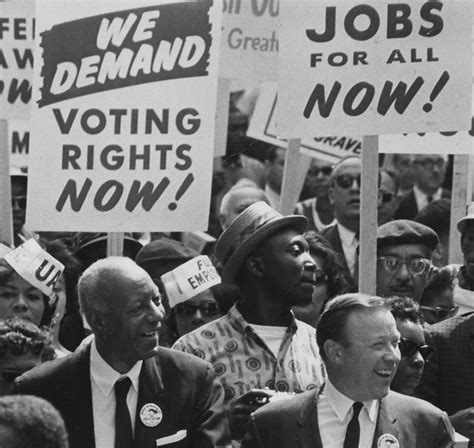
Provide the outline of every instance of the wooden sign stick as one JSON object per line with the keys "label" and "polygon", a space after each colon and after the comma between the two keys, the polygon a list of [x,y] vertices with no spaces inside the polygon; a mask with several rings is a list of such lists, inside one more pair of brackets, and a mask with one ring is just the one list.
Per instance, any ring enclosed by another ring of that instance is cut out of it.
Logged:
{"label": "wooden sign stick", "polygon": [[111,232],[107,234],[107,256],[123,256],[124,240],[124,234],[121,232]]}
{"label": "wooden sign stick", "polygon": [[8,128],[6,120],[0,120],[0,151],[1,155],[0,159],[3,163],[0,163],[0,202],[1,206],[0,217],[0,242],[13,247],[13,224],[12,219],[11,196],[10,169],[10,160],[8,136]]}

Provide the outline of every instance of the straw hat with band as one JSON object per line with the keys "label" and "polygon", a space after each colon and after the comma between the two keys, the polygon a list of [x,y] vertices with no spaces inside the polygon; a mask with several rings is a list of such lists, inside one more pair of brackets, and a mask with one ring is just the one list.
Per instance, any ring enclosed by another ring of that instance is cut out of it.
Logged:
{"label": "straw hat with band", "polygon": [[459,220],[457,224],[457,228],[460,233],[464,233],[467,223],[471,221],[474,221],[474,202],[473,202],[468,206],[467,216],[464,217]]}
{"label": "straw hat with band", "polygon": [[307,220],[304,216],[294,215],[284,216],[264,202],[260,201],[253,204],[246,209],[232,221],[230,225],[221,235],[217,241],[215,253],[217,259],[223,267],[222,274],[222,283],[235,283],[235,277],[244,261],[260,243],[279,230],[288,227],[293,228],[302,233],[306,230]]}

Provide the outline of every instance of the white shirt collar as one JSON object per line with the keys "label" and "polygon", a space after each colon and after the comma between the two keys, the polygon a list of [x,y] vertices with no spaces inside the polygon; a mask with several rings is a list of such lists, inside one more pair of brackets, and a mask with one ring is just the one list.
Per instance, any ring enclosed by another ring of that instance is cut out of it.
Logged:
{"label": "white shirt collar", "polygon": [[104,396],[108,397],[115,385],[118,379],[122,377],[129,377],[134,389],[138,394],[139,381],[139,377],[143,362],[143,360],[139,360],[126,374],[122,374],[113,369],[102,357],[97,350],[95,338],[91,343],[90,362],[90,371],[91,377],[103,394]]}
{"label": "white shirt collar", "polygon": [[[343,422],[354,403],[355,402],[340,392],[334,387],[329,379],[327,378],[323,393],[336,414],[339,420]],[[369,400],[362,403],[369,418],[372,422],[375,422],[378,414],[378,400]]]}
{"label": "white shirt collar", "polygon": [[339,235],[343,246],[348,247],[357,246],[358,242],[355,237],[356,235],[355,233],[348,229],[338,222],[336,224],[338,229]]}
{"label": "white shirt collar", "polygon": [[[428,195],[422,191],[415,185],[414,184],[413,189],[414,194],[417,204],[423,204],[428,203]],[[441,187],[432,195],[431,196],[433,200],[437,200],[442,198],[442,189]]]}

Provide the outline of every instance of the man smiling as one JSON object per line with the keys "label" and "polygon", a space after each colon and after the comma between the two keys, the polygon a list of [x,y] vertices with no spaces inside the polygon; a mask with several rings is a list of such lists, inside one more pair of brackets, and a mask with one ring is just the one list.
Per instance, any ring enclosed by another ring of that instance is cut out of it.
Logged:
{"label": "man smiling", "polygon": [[223,394],[222,387],[214,379],[214,373],[211,366],[195,358],[158,347],[158,332],[163,313],[159,291],[148,274],[127,257],[111,257],[94,262],[79,279],[78,289],[81,306],[95,336],[94,340],[74,353],[30,372],[17,379],[14,392],[41,396],[49,401],[60,411],[68,429],[71,448],[96,448],[105,447],[126,448],[152,446],[181,441],[182,447],[213,447],[227,442],[227,425],[222,406]]}
{"label": "man smiling", "polygon": [[257,447],[292,448],[296,446],[316,448],[329,447],[337,448],[380,447],[392,446],[426,448],[444,448],[452,445],[452,431],[446,414],[424,401],[401,395],[389,390],[390,383],[394,376],[400,359],[398,345],[400,335],[386,301],[380,298],[358,294],[347,294],[338,297],[329,302],[317,325],[317,338],[320,351],[325,363],[328,377],[323,391],[319,394],[315,391],[308,392],[287,400],[270,403],[253,414],[248,434],[244,438],[243,448]]}

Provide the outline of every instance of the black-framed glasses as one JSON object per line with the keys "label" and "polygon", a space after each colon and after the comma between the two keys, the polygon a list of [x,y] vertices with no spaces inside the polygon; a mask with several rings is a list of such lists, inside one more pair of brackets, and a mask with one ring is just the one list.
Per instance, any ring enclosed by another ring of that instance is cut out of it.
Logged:
{"label": "black-framed glasses", "polygon": [[409,339],[405,338],[401,338],[399,342],[399,347],[401,356],[408,358],[413,357],[418,352],[421,354],[422,358],[426,361],[430,360],[433,355],[435,350],[433,346],[427,345],[418,345],[413,341]]}
{"label": "black-framed glasses", "polygon": [[420,306],[420,309],[432,312],[438,318],[445,319],[445,318],[454,316],[458,311],[459,307],[458,306],[454,306],[449,308],[441,306],[434,307],[424,306]]}
{"label": "black-framed glasses", "polygon": [[19,208],[25,209],[26,207],[27,201],[27,197],[25,196],[13,196],[11,199],[12,208],[18,207]]}
{"label": "black-framed glasses", "polygon": [[380,261],[385,271],[390,273],[394,273],[398,272],[401,268],[404,263],[407,267],[407,268],[411,275],[418,276],[423,274],[428,269],[431,264],[430,260],[423,258],[401,258],[393,256],[381,256],[376,259]]}
{"label": "black-framed glasses", "polygon": [[327,166],[318,167],[316,166],[310,167],[309,171],[308,169],[308,174],[313,176],[317,176],[321,173],[327,176],[331,175],[333,168],[331,165],[327,165]]}
{"label": "black-framed glasses", "polygon": [[343,189],[349,189],[353,184],[355,180],[359,189],[361,186],[361,175],[359,174],[357,175],[353,175],[349,173],[344,173],[339,175],[335,176],[335,182],[337,186]]}
{"label": "black-framed glasses", "polygon": [[387,191],[380,190],[378,193],[378,199],[379,203],[388,203],[392,201],[392,200],[396,195],[395,193],[385,192]]}
{"label": "black-framed glasses", "polygon": [[2,376],[3,381],[9,383],[13,383],[17,377],[21,376],[24,372],[23,371],[7,370],[1,370],[0,373],[1,378]]}
{"label": "black-framed glasses", "polygon": [[218,302],[205,302],[198,305],[190,303],[183,302],[178,304],[174,307],[176,314],[180,315],[184,315],[191,316],[195,314],[198,309],[201,314],[208,316],[217,314],[221,312],[221,308]]}
{"label": "black-framed glasses", "polygon": [[424,159],[414,160],[414,163],[421,165],[424,169],[429,170],[433,170],[431,169],[435,168],[439,170],[443,169],[445,167],[445,163],[444,159],[440,158],[438,159]]}

